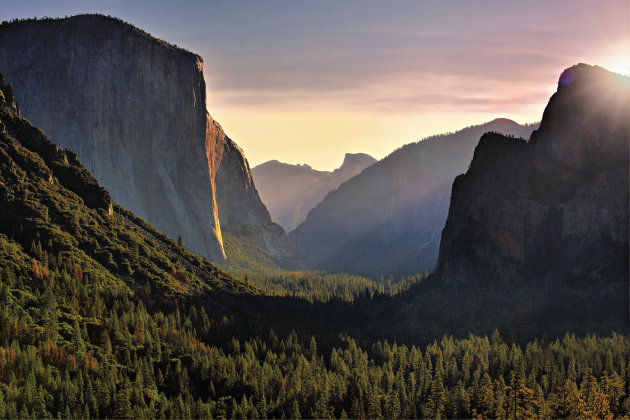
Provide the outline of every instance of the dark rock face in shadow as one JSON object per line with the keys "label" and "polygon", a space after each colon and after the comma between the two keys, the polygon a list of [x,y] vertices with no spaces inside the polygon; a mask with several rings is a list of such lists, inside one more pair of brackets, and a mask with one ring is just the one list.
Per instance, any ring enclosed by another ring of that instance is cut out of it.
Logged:
{"label": "dark rock face in shadow", "polygon": [[630,79],[609,72],[601,68],[580,64],[564,71],[558,89],[549,101],[539,128],[533,133],[529,142],[490,133],[481,137],[468,172],[454,181],[448,219],[442,235],[439,258],[435,276],[446,284],[471,283],[502,284],[518,282],[534,285],[552,281],[579,287],[628,283],[628,272],[630,99]]}

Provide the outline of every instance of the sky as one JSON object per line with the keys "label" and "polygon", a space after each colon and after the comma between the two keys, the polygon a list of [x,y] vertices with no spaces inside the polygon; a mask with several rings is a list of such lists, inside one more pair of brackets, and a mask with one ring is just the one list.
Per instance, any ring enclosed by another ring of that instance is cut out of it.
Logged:
{"label": "sky", "polygon": [[208,110],[235,142],[243,149],[251,167],[272,159],[290,163],[306,163],[319,170],[332,170],[340,165],[346,152],[366,152],[379,159],[399,147],[431,135],[448,132],[503,116],[524,124],[538,121],[563,69],[579,62],[599,65],[626,75],[630,74],[630,0],[585,1],[581,0],[532,1],[522,2],[453,0],[449,1],[378,1],[374,0],[316,1],[163,1],[22,0],[1,5],[0,19],[98,13],[114,15],[156,36],[204,57]]}

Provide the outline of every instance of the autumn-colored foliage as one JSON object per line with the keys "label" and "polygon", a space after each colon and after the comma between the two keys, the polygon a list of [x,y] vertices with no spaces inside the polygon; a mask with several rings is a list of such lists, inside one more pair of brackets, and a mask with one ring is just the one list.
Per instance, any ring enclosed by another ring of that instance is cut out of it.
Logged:
{"label": "autumn-colored foliage", "polygon": [[189,281],[186,272],[181,270],[171,269],[168,278],[168,283],[169,287],[174,293],[179,294],[187,294],[189,290]]}

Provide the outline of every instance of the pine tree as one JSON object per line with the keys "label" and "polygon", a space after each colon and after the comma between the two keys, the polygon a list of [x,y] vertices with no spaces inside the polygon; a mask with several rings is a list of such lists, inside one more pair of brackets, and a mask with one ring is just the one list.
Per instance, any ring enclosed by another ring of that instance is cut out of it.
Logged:
{"label": "pine tree", "polygon": [[293,402],[293,405],[291,413],[291,418],[298,420],[302,419],[302,416],[300,410],[299,404],[296,398]]}
{"label": "pine tree", "polygon": [[139,316],[136,325],[134,335],[134,337],[139,346],[143,346],[145,342],[145,327],[144,320],[142,316]]}
{"label": "pine tree", "polygon": [[621,415],[623,411],[622,402],[624,394],[624,385],[620,376],[614,370],[609,376],[606,372],[600,381],[602,389],[606,395],[610,405],[611,411],[616,415]]}
{"label": "pine tree", "polygon": [[605,394],[599,390],[595,390],[590,402],[584,414],[588,418],[607,419],[607,420],[615,418],[613,414],[610,410],[609,402]]}
{"label": "pine tree", "polygon": [[100,340],[100,344],[101,348],[105,354],[111,354],[112,350],[111,342],[109,336],[109,332],[108,334],[107,329],[103,328],[101,332]]}
{"label": "pine tree", "polygon": [[[534,390],[526,387],[519,371],[515,371],[512,376],[512,379],[509,386],[505,387],[509,397],[508,399],[511,412],[513,414],[515,419],[532,418],[534,417],[534,409],[537,405],[537,402],[534,397]],[[508,411],[507,416],[509,418],[510,411]]]}
{"label": "pine tree", "polygon": [[367,417],[371,419],[375,419],[382,418],[381,406],[380,397],[374,390],[368,395],[367,408]]}
{"label": "pine tree", "polygon": [[574,381],[570,378],[565,380],[565,382],[562,387],[557,390],[557,392],[549,396],[549,404],[552,417],[557,418],[567,418],[580,416],[584,407],[584,402],[580,394]]}
{"label": "pine tree", "polygon": [[74,354],[78,356],[82,356],[85,352],[85,348],[86,349],[78,319],[74,318],[73,322],[72,339],[72,349]]}
{"label": "pine tree", "polygon": [[132,417],[132,412],[130,400],[130,388],[129,383],[125,375],[125,380],[121,388],[117,392],[114,399],[114,417],[116,418],[123,419]]}
{"label": "pine tree", "polygon": [[429,416],[436,419],[442,418],[442,415],[444,411],[445,405],[446,400],[444,387],[441,379],[439,375],[435,375],[431,383],[431,387],[430,391],[428,405],[429,403]]}

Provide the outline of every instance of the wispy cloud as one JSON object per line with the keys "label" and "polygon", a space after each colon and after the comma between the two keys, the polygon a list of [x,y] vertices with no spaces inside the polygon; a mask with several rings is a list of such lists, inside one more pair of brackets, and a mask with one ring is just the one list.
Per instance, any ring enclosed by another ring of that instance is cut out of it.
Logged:
{"label": "wispy cloud", "polygon": [[210,97],[218,106],[267,107],[274,109],[335,109],[344,108],[391,112],[422,112],[426,110],[495,112],[501,106],[507,111],[546,101],[550,88],[563,68],[585,59],[595,59],[603,43],[628,36],[623,3],[614,1],[593,9],[592,3],[577,2],[529,3],[527,7],[493,3],[472,13],[466,7],[459,13],[444,9],[423,10],[406,3],[409,15],[387,15],[377,20],[377,10],[358,26],[352,18],[344,25],[325,24],[315,19],[302,24],[313,25],[298,31],[293,38],[286,29],[273,31],[268,37],[237,45],[223,45],[216,59],[208,63]]}
{"label": "wispy cloud", "polygon": [[276,157],[290,162],[308,162],[318,167],[332,169],[345,151],[366,151],[380,158],[405,142],[501,116],[509,116],[522,122],[538,120],[562,69],[581,61],[615,67],[615,71],[630,71],[630,1],[536,0],[524,2],[452,0],[442,2],[362,0],[324,0],[309,2],[289,0],[263,0],[245,4],[228,0],[188,0],[182,4],[164,0],[113,1],[95,0],[25,0],[2,4],[3,17],[61,16],[85,12],[98,12],[118,16],[157,36],[201,54],[205,60],[209,110],[244,149],[253,164]]}

